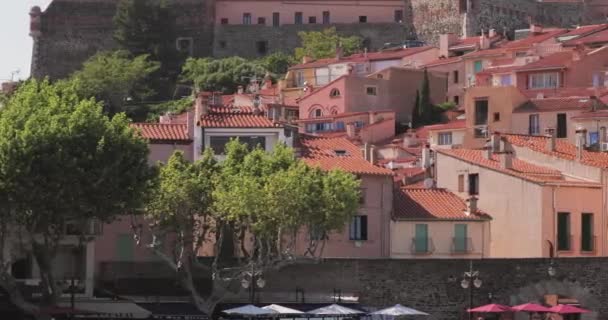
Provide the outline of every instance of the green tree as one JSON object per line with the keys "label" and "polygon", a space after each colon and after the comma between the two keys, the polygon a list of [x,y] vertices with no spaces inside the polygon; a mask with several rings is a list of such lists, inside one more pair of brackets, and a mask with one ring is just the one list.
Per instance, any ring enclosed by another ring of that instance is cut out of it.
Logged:
{"label": "green tree", "polygon": [[148,85],[147,80],[151,74],[157,71],[159,67],[159,62],[150,61],[148,55],[141,55],[131,59],[127,51],[115,51],[113,52],[102,52],[95,55],[84,63],[82,69],[76,72],[71,76],[70,80],[73,81],[80,96],[85,98],[94,97],[104,103],[104,111],[111,116],[117,113],[124,112],[126,104],[141,101],[155,94],[154,90]]}
{"label": "green tree", "polygon": [[[322,252],[323,244],[328,237],[320,237],[311,243],[305,252],[296,252],[294,246],[297,233],[313,229],[326,234],[342,229],[356,211],[358,204],[360,183],[353,175],[340,171],[324,172],[316,168],[310,168],[296,159],[293,150],[283,145],[277,145],[271,154],[260,148],[251,149],[245,144],[233,140],[226,145],[225,161],[216,165],[210,148],[206,150],[201,160],[190,165],[179,153],[172,156],[167,165],[161,167],[159,178],[147,209],[154,234],[176,234],[178,253],[172,261],[168,255],[162,255],[178,274],[184,288],[189,290],[199,309],[211,313],[218,302],[241,291],[240,281],[251,268],[261,272],[279,269],[287,264],[296,263],[304,258],[317,258]],[[203,295],[194,285],[195,278],[204,274],[211,278],[211,293]],[[202,265],[195,258],[197,253],[209,249],[216,253],[214,260],[210,265]],[[240,259],[226,259],[221,254],[227,245]]]}
{"label": "green tree", "polygon": [[182,76],[183,79],[194,84],[196,88],[207,91],[219,91],[227,93],[234,93],[239,85],[246,86],[252,78],[262,79],[266,73],[265,68],[256,62],[247,60],[239,57],[231,57],[222,59],[204,58],[196,59],[192,58],[188,59],[183,67]]}
{"label": "green tree", "polygon": [[[10,225],[17,238],[23,240],[23,248],[30,251],[40,268],[42,290],[46,302],[53,304],[60,293],[53,275],[53,261],[58,250],[67,224],[74,224],[81,230],[92,220],[109,223],[117,216],[131,212],[142,207],[144,197],[147,193],[149,179],[153,173],[147,162],[148,149],[145,141],[134,132],[124,114],[118,114],[111,119],[102,113],[102,106],[93,99],[81,99],[72,86],[53,85],[45,81],[31,80],[20,87],[0,113],[0,193],[4,195],[10,212]],[[77,237],[81,245],[88,240],[87,235],[82,230]]]}
{"label": "green tree", "polygon": [[432,106],[430,98],[430,86],[429,82],[428,71],[424,68],[424,75],[423,80],[420,91],[419,103],[418,107],[421,117],[421,122],[425,124],[431,123],[432,119]]}
{"label": "green tree", "polygon": [[331,27],[322,31],[311,31],[305,32],[303,31],[298,33],[302,46],[295,49],[295,59],[300,62],[304,56],[308,56],[314,59],[329,58],[336,56],[336,50],[339,46],[345,56],[355,53],[361,48],[362,42],[361,37],[353,36],[346,37],[338,34],[335,27]]}
{"label": "green tree", "polygon": [[259,61],[260,65],[276,77],[279,77],[287,73],[289,67],[294,64],[294,57],[285,53],[281,52],[276,52],[266,56]]}
{"label": "green tree", "polygon": [[416,89],[416,94],[415,101],[414,105],[412,109],[412,113],[410,121],[411,123],[411,128],[417,128],[420,124],[420,108],[419,110],[420,104],[420,91]]}

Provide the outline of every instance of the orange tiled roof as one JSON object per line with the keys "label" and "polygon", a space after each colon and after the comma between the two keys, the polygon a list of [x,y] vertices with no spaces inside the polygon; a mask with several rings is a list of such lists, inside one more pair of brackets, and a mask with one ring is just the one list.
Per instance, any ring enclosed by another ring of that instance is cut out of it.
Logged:
{"label": "orange tiled roof", "polygon": [[569,37],[582,36],[606,29],[608,28],[608,24],[595,24],[597,25],[592,25],[580,26],[566,33],[559,36],[560,38],[565,37]]}
{"label": "orange tiled roof", "polygon": [[549,98],[537,99],[532,99],[513,111],[515,113],[542,112],[577,110],[590,110],[594,105],[597,106],[603,107],[603,103],[596,99],[592,99],[588,97],[547,97]]}
{"label": "orange tiled roof", "polygon": [[517,71],[528,71],[546,69],[550,69],[565,68],[570,65],[573,61],[573,53],[570,51],[563,51],[554,53],[543,58],[543,57],[535,61],[517,68]]}
{"label": "orange tiled roof", "polygon": [[230,108],[226,107],[210,107],[207,115],[202,116],[200,120],[200,126],[208,128],[266,128],[279,127],[280,125],[273,122],[272,120],[265,116],[264,112],[255,115],[253,108],[249,107],[234,107]]}
{"label": "orange tiled roof", "polygon": [[446,123],[431,125],[424,126],[425,130],[428,131],[447,130],[462,129],[466,129],[466,120],[455,120]]}
{"label": "orange tiled roof", "polygon": [[430,46],[423,46],[425,47],[403,48],[395,50],[389,50],[383,51],[353,54],[339,59],[335,58],[318,59],[307,63],[303,63],[290,67],[290,69],[315,68],[327,66],[327,65],[337,63],[358,62],[371,61],[394,60],[400,59],[409,56],[432,49],[434,48]]}
{"label": "orange tiled roof", "polygon": [[507,42],[500,47],[507,49],[511,49],[528,48],[535,44],[540,43],[563,34],[568,31],[565,29],[557,29],[553,30],[550,30],[536,34],[532,34],[525,38],[519,40]]}
{"label": "orange tiled roof", "polygon": [[567,41],[564,42],[564,45],[567,46],[586,45],[598,43],[604,43],[608,42],[608,30],[604,30],[583,36]]}
{"label": "orange tiled roof", "polygon": [[415,220],[483,220],[492,219],[488,215],[480,211],[473,214],[466,214],[467,208],[466,202],[454,194],[445,189],[433,188],[420,188],[409,186],[400,188],[395,194],[394,205],[394,214],[396,219]]}
{"label": "orange tiled roof", "polygon": [[[577,146],[557,138],[556,145],[555,151],[548,151],[546,147],[548,137],[540,136],[520,135],[508,134],[503,136],[513,145],[521,147],[525,147],[531,150],[567,160],[576,161]],[[581,163],[590,166],[602,168],[608,168],[608,153],[595,152],[584,150],[583,149]]]}
{"label": "orange tiled roof", "polygon": [[453,63],[462,61],[462,56],[455,56],[453,57],[445,58],[440,58],[436,60],[430,62],[425,65],[427,67],[431,67],[436,66]]}
{"label": "orange tiled roof", "polygon": [[598,187],[599,184],[582,181],[569,181],[565,180],[560,171],[550,168],[540,166],[518,159],[514,157],[512,161],[513,169],[507,169],[503,168],[497,155],[493,155],[492,159],[488,159],[483,156],[483,152],[488,152],[484,150],[458,149],[438,149],[436,152],[457,158],[470,163],[506,174],[524,179],[539,184],[549,184]]}
{"label": "orange tiled roof", "polygon": [[131,126],[139,131],[143,137],[151,141],[191,141],[188,135],[188,130],[186,124],[173,124],[151,123],[132,123]]}
{"label": "orange tiled roof", "polygon": [[302,149],[302,160],[309,165],[313,166],[317,166],[324,170],[328,170],[339,169],[356,174],[383,175],[392,175],[392,171],[388,169],[379,167],[372,164],[364,159],[360,148],[344,138],[335,138],[315,137],[307,135],[302,135],[299,141]]}
{"label": "orange tiled roof", "polygon": [[493,48],[495,49],[491,49],[479,50],[463,55],[463,59],[474,58],[488,56],[502,55],[506,53],[506,52],[507,51],[502,48]]}

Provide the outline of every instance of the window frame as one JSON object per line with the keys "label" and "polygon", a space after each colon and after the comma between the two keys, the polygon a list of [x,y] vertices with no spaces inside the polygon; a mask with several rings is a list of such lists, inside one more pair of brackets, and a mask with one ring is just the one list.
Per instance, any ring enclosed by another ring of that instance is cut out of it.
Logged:
{"label": "window frame", "polygon": [[299,25],[303,24],[303,12],[297,11],[299,12],[294,12],[294,24]]}
{"label": "window frame", "polygon": [[473,174],[468,174],[468,180],[467,178],[468,186],[467,191],[469,195],[479,195],[479,174],[477,173],[471,173]]}
{"label": "window frame", "polygon": [[[366,95],[371,96],[377,96],[377,86],[365,86],[366,94]],[[371,91],[369,90],[372,89]]]}
{"label": "window frame", "polygon": [[323,11],[322,16],[322,24],[330,24],[331,22],[331,15],[330,11]]}
{"label": "window frame", "polygon": [[540,115],[538,114],[530,114],[528,118],[528,131],[529,135],[540,135]]}
{"label": "window frame", "polygon": [[[528,89],[533,90],[552,89],[556,89],[560,87],[560,72],[544,72],[542,73],[532,73],[528,75]],[[555,79],[552,79],[553,75]]]}
{"label": "window frame", "polygon": [[437,142],[438,145],[446,146],[447,145],[452,145],[452,143],[453,135],[451,131],[446,131],[448,132],[440,132],[438,133]]}
{"label": "window frame", "polygon": [[349,228],[349,240],[354,241],[368,241],[368,222],[367,215],[355,215],[352,219]]}
{"label": "window frame", "polygon": [[243,14],[243,25],[251,25],[252,23],[252,17],[251,13],[246,12],[244,13]]}
{"label": "window frame", "polygon": [[[571,212],[557,212],[557,224],[556,245],[557,251],[572,251],[571,230]],[[562,223],[562,217],[565,217],[565,226],[561,227],[560,226]],[[566,233],[564,236],[560,231],[563,227]]]}
{"label": "window frame", "polygon": [[280,12],[273,12],[272,17],[272,23],[273,27],[279,27],[280,25]]}
{"label": "window frame", "polygon": [[359,17],[358,22],[361,23],[367,23],[367,16],[363,15],[362,15],[360,16]]}

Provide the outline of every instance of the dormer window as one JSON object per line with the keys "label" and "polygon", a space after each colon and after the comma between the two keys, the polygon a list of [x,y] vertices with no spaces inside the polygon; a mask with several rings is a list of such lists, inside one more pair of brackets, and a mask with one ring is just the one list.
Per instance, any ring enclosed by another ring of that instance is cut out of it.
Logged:
{"label": "dormer window", "polygon": [[335,155],[339,157],[343,157],[348,156],[348,154],[346,150],[337,149],[339,150],[334,150]]}
{"label": "dormer window", "polygon": [[335,88],[331,90],[330,95],[331,98],[340,97],[341,94],[339,90]]}

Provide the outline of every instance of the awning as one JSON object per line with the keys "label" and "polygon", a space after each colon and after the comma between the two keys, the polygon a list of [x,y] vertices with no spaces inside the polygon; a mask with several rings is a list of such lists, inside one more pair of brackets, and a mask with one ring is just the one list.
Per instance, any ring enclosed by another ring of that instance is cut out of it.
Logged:
{"label": "awning", "polygon": [[138,303],[138,305],[146,309],[152,313],[151,319],[166,320],[208,320],[210,317],[201,311],[193,304],[186,302],[159,302],[149,303]]}
{"label": "awning", "polygon": [[[130,301],[122,300],[86,300],[84,301],[76,301],[74,307],[79,310],[85,310],[91,313],[89,314],[76,316],[79,318],[108,319],[146,319],[150,317],[151,312]],[[70,301],[64,302],[59,303],[60,306],[66,307],[70,306]]]}

